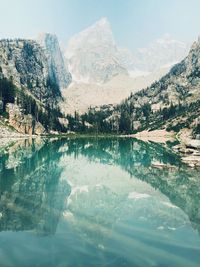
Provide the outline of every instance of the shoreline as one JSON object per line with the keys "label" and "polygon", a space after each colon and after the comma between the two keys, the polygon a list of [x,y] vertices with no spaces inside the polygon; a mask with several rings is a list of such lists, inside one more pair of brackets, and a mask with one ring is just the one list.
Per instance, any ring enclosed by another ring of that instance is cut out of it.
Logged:
{"label": "shoreline", "polygon": [[75,133],[55,134],[35,135],[31,135],[16,133],[12,133],[9,137],[8,134],[0,135],[1,142],[0,143],[0,152],[20,140],[43,138],[49,139],[53,138],[57,139],[68,138],[74,139],[79,138],[134,138],[140,140],[144,142],[153,142],[157,143],[164,144],[169,141],[172,142],[177,141],[180,143],[172,147],[172,152],[180,156],[183,163],[192,168],[200,167],[200,140],[192,139],[187,135],[187,138],[183,138],[184,134],[181,139],[180,136],[174,132],[168,132],[165,130],[156,130],[154,131],[145,131],[135,134],[124,135],[110,134],[79,134]]}
{"label": "shoreline", "polygon": [[149,141],[161,143],[166,143],[168,141],[173,141],[177,140],[176,133],[174,132],[168,132],[165,130],[154,130],[152,131],[147,131],[137,132],[139,133],[128,135],[131,137],[136,138],[140,140],[148,142]]}

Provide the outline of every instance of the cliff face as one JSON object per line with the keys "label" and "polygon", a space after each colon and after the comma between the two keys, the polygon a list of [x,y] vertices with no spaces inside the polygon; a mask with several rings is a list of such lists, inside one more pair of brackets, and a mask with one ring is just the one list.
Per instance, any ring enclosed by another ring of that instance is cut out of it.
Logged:
{"label": "cliff face", "polygon": [[45,102],[46,98],[50,92],[47,84],[49,76],[48,64],[47,59],[41,47],[35,42],[31,40],[0,40],[0,64],[4,77],[12,80],[15,85],[19,87],[23,87],[27,89],[37,98],[43,102]]}
{"label": "cliff face", "polygon": [[[36,42],[32,40],[24,40],[19,39],[15,40],[0,40],[0,92],[4,101],[3,106],[4,111],[7,103],[14,103],[20,106],[14,110],[21,109],[21,114],[16,116],[12,114],[12,126],[22,133],[35,133],[33,129],[38,129],[38,122],[42,123],[47,128],[55,123],[50,121],[53,116],[49,114],[54,110],[58,109],[58,104],[61,98],[61,92],[56,77],[53,76],[50,70],[48,58],[43,48]],[[43,131],[41,124],[38,131]],[[55,114],[53,121],[58,119]],[[23,122],[26,124],[22,126]],[[10,116],[10,110],[8,112]],[[27,115],[31,115],[28,118]],[[14,123],[15,119],[17,123]]]}
{"label": "cliff face", "polygon": [[40,34],[37,39],[37,42],[44,48],[46,56],[47,56],[49,70],[50,76],[51,78],[56,80],[62,90],[68,87],[72,80],[71,74],[70,73],[64,60],[59,44],[58,40],[56,35],[51,34],[47,33],[43,33],[45,34]]}

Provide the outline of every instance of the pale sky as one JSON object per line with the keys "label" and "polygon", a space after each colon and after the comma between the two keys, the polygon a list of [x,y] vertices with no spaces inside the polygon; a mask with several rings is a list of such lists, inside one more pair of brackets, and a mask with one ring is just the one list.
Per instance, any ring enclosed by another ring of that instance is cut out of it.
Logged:
{"label": "pale sky", "polygon": [[17,37],[24,38],[33,37],[42,32],[46,32],[55,33],[64,46],[67,46],[67,42],[71,36],[89,26],[102,17],[107,17],[111,24],[118,45],[132,49],[145,46],[154,39],[158,38],[166,33],[170,34],[176,39],[184,41],[195,41],[200,33],[200,0],[31,0],[0,0],[0,8],[1,12],[0,19],[1,30],[0,31],[0,38],[10,38]]}

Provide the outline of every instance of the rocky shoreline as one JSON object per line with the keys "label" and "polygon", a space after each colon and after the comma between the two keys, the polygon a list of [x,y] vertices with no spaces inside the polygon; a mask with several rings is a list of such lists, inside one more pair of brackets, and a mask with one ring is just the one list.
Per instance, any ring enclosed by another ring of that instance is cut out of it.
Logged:
{"label": "rocky shoreline", "polygon": [[[129,136],[129,137],[133,137],[141,140],[146,142],[150,141],[151,142],[165,143],[168,141],[173,141],[178,140],[180,143],[172,148],[173,152],[181,156],[182,161],[190,167],[193,168],[199,168],[200,166],[200,140],[191,138],[191,133],[190,131],[185,129],[181,133],[177,135],[173,132],[167,132],[167,131],[163,129],[164,130],[144,131],[140,132],[136,134],[130,135]],[[163,166],[159,164],[155,164],[154,168],[155,167],[162,168],[167,168],[167,166]]]}
{"label": "rocky shoreline", "polygon": [[200,140],[194,139],[188,139],[174,147],[173,149],[176,153],[180,154],[183,162],[189,166],[193,168],[198,167],[200,167]]}
{"label": "rocky shoreline", "polygon": [[163,129],[161,130],[145,131],[139,132],[135,134],[129,136],[142,140],[143,141],[149,141],[161,143],[166,143],[168,141],[172,141],[176,139],[176,135],[175,132],[169,132]]}

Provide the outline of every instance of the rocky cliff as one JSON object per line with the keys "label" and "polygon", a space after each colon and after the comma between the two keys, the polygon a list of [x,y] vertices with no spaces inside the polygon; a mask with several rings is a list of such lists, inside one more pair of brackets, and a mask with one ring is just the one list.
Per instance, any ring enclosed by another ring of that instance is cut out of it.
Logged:
{"label": "rocky cliff", "polygon": [[19,106],[15,104],[10,103],[6,105],[6,110],[9,116],[9,125],[11,126],[19,132],[19,133],[31,135],[35,134],[38,135],[45,134],[45,129],[42,124],[38,121],[30,114],[23,114],[23,110],[21,110]]}
{"label": "rocky cliff", "polygon": [[[0,92],[3,99],[3,111],[6,111],[6,104],[10,103],[18,105],[22,113],[19,117],[18,111],[16,116],[12,116],[12,127],[18,125],[16,128],[18,130],[24,128],[30,128],[30,125],[38,122],[42,123],[48,131],[52,126],[55,130],[55,125],[58,120],[58,115],[61,115],[58,108],[58,104],[61,99],[61,94],[59,86],[55,77],[52,76],[49,68],[49,64],[47,56],[42,47],[36,42],[32,40],[24,40],[18,39],[16,40],[0,40]],[[32,125],[32,129],[26,130],[23,133],[34,133],[33,128],[37,129]],[[22,121],[27,123],[22,127],[17,127],[22,124]],[[14,123],[13,119],[22,118]],[[26,116],[30,114],[29,118]]]}
{"label": "rocky cliff", "polygon": [[50,93],[51,93],[48,87],[49,72],[47,59],[41,47],[35,41],[29,40],[0,40],[0,64],[4,77],[12,80],[15,85],[19,87],[23,87],[27,89],[38,99],[43,102],[47,101]]}
{"label": "rocky cliff", "polygon": [[68,87],[68,86],[71,82],[72,78],[67,66],[67,64],[65,64],[65,61],[61,51],[57,37],[58,36],[48,33],[43,33],[45,34],[40,34],[37,39],[37,42],[45,49],[46,57],[47,55],[49,69],[50,77],[52,77],[52,79],[56,79],[56,81],[59,85],[61,89],[64,89]]}

